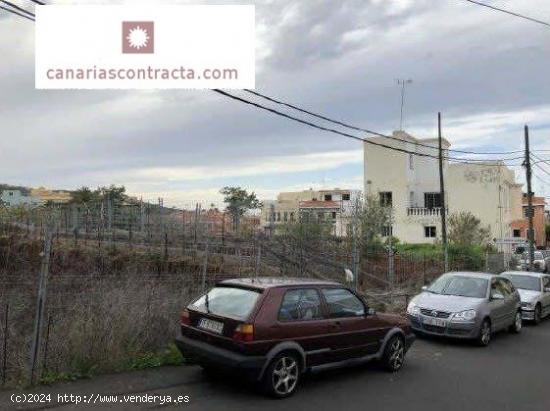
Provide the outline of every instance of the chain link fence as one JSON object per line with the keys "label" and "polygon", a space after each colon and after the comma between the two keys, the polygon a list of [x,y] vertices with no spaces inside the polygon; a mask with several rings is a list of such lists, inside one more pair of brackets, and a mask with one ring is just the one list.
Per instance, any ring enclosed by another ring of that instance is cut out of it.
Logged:
{"label": "chain link fence", "polygon": [[[305,239],[284,235],[268,237],[246,234],[237,235],[230,227],[220,227],[197,211],[173,210],[157,205],[136,204],[112,207],[103,203],[85,207],[72,205],[28,210],[0,210],[0,382],[5,385],[19,385],[46,381],[53,375],[83,375],[122,369],[136,356],[165,349],[178,332],[180,311],[191,299],[220,280],[237,277],[305,277],[332,280],[354,286],[344,272],[354,268],[353,245],[342,239]],[[438,255],[362,251],[357,266],[359,287],[380,310],[403,311],[409,297],[444,271],[443,257]],[[487,254],[484,259],[456,255],[450,262],[450,269],[500,272],[510,264],[511,256],[500,254]]]}

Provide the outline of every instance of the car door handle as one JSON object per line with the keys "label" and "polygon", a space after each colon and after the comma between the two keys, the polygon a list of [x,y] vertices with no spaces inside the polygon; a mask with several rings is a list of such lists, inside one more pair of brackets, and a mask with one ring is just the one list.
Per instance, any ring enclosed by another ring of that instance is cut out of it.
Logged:
{"label": "car door handle", "polygon": [[331,328],[340,328],[341,326],[341,322],[337,321],[336,322],[332,322],[330,325]]}

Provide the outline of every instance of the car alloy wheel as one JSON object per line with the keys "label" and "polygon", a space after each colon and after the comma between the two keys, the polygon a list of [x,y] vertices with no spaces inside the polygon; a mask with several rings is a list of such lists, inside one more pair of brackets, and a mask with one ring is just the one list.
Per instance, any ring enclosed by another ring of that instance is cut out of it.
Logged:
{"label": "car alloy wheel", "polygon": [[509,329],[512,333],[520,333],[522,328],[522,316],[521,311],[517,311],[514,318],[514,322],[512,325]]}
{"label": "car alloy wheel", "polygon": [[405,352],[404,351],[404,344],[400,338],[395,338],[390,348],[391,348],[389,362],[390,360],[390,367],[395,371],[399,370],[403,366]]}
{"label": "car alloy wheel", "polygon": [[488,320],[485,320],[482,324],[481,328],[480,333],[479,341],[480,345],[485,346],[489,345],[491,338],[491,326]]}
{"label": "car alloy wheel", "polygon": [[393,372],[398,371],[403,365],[405,357],[405,346],[403,340],[400,336],[393,336],[388,342],[384,351],[383,364],[386,369]]}
{"label": "car alloy wheel", "polygon": [[292,356],[283,355],[277,359],[272,369],[271,376],[271,384],[273,391],[276,396],[283,397],[290,396],[296,388],[299,377],[299,366],[297,360]]}

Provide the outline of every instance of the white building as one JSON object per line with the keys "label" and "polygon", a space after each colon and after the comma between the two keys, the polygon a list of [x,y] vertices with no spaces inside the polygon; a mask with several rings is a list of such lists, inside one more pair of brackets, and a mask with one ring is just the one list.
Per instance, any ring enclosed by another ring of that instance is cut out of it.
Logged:
{"label": "white building", "polygon": [[311,189],[302,191],[292,192],[283,192],[278,195],[276,200],[271,200],[263,201],[263,205],[261,219],[261,227],[267,232],[276,230],[277,226],[286,223],[294,222],[301,218],[307,217],[333,224],[333,234],[337,236],[345,236],[349,225],[354,204],[357,202],[361,194],[361,190],[343,189],[336,188],[332,190],[315,190]]}
{"label": "white building", "polygon": [[[393,132],[394,139],[378,137],[368,140],[419,154],[415,155],[388,149],[368,143],[364,145],[364,162],[365,194],[377,196],[383,205],[392,206],[392,229],[385,230],[385,234],[391,233],[405,243],[432,243],[441,236],[441,204],[438,159],[423,155],[438,156],[437,139],[418,139],[404,132]],[[443,167],[445,180],[447,214],[463,211],[469,211],[481,220],[482,225],[490,227],[492,239],[511,237],[511,221],[521,217],[521,185],[515,182],[515,173],[503,164],[496,162],[486,165],[451,163],[444,159]],[[447,157],[450,143],[443,138],[444,157]]]}
{"label": "white building", "polygon": [[37,206],[43,204],[43,202],[40,198],[30,195],[24,193],[18,189],[7,189],[0,191],[0,201],[8,207],[15,207],[19,206],[32,207]]}

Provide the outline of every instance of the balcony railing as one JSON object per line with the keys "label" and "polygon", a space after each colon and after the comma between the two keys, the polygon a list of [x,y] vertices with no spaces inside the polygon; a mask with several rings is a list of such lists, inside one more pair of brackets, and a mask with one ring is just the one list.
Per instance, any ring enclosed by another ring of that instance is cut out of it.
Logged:
{"label": "balcony railing", "polygon": [[[436,217],[441,215],[441,207],[435,207],[431,208],[423,207],[408,207],[407,210],[407,215],[410,216],[432,216]],[[446,212],[448,213],[448,209]]]}

